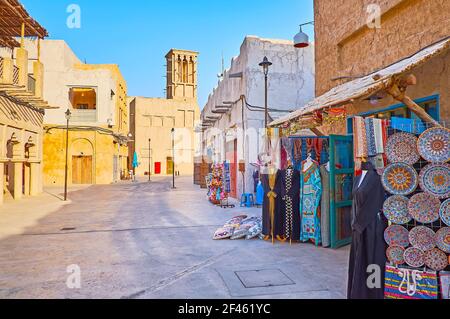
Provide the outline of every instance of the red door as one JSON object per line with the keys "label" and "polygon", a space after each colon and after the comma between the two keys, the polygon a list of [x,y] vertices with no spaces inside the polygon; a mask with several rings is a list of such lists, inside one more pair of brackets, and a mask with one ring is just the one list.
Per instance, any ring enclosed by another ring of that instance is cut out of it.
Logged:
{"label": "red door", "polygon": [[230,176],[231,188],[230,197],[237,198],[237,166],[238,168],[237,161],[237,139],[234,140],[234,141],[227,143],[226,158],[227,160],[230,164]]}
{"label": "red door", "polygon": [[155,162],[154,167],[155,165],[154,170],[156,175],[162,174],[161,173],[161,162]]}

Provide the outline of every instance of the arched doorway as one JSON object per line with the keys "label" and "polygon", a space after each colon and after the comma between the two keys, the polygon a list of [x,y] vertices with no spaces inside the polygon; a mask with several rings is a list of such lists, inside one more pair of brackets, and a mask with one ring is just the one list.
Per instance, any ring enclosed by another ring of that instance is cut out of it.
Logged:
{"label": "arched doorway", "polygon": [[94,155],[92,143],[86,139],[77,139],[72,144],[71,149],[72,175],[72,184],[94,184],[93,177],[93,153]]}

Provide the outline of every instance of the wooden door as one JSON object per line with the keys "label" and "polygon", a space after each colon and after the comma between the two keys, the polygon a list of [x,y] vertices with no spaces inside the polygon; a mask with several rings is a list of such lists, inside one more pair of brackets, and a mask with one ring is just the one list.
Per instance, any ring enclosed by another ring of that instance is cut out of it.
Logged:
{"label": "wooden door", "polygon": [[353,136],[342,136],[330,135],[330,215],[331,247],[338,248],[350,244],[352,235],[351,226],[352,190],[353,186],[354,174],[353,145]]}
{"label": "wooden door", "polygon": [[72,156],[72,184],[92,184],[92,156]]}

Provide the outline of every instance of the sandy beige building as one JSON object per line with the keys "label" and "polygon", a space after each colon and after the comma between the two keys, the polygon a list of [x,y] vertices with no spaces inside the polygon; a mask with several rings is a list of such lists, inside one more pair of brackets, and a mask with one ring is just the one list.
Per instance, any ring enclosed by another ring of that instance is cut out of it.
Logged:
{"label": "sandy beige building", "polygon": [[[167,98],[129,97],[130,117],[130,131],[134,139],[130,151],[130,156],[132,160],[135,151],[137,155],[139,164],[135,171],[136,176],[143,176],[148,174],[157,175],[172,175],[172,163],[175,155],[175,171],[181,175],[192,175],[194,169],[195,139],[194,128],[200,117],[200,111],[197,100],[197,62],[198,52],[172,49],[166,56],[167,64]],[[172,138],[174,139],[174,149],[172,145]],[[172,128],[175,132],[172,137]]]}
{"label": "sandy beige building", "polygon": [[[71,114],[69,121],[68,148],[68,184],[108,184],[116,182],[127,175],[128,168],[128,138],[129,130],[127,97],[127,86],[118,66],[113,64],[89,64],[83,63],[63,40],[46,40],[41,42],[41,59],[47,66],[44,76],[45,86],[43,93],[46,100],[60,108],[47,111],[44,118],[43,155],[44,169],[43,173],[44,185],[64,185],[65,175],[66,145],[67,122],[65,113],[69,110]],[[30,53],[32,57],[37,53],[30,47]]]}
{"label": "sandy beige building", "polygon": [[34,38],[31,44],[38,53],[41,39],[47,36],[47,31],[37,22],[31,18],[19,2],[15,0],[3,1],[0,6],[0,204],[9,199],[19,199],[25,196],[38,195],[42,190],[42,162],[43,120],[46,109],[50,108],[47,102],[42,98],[44,86],[43,79],[44,67],[39,54],[33,59],[29,56],[29,52],[25,47],[25,38]]}

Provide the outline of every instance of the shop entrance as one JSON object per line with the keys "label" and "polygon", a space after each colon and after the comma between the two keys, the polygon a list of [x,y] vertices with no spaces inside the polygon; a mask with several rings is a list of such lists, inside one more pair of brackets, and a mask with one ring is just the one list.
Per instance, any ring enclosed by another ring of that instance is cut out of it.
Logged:
{"label": "shop entrance", "polygon": [[92,177],[92,167],[93,169],[92,162],[93,164],[92,156],[72,156],[72,184],[93,184]]}

